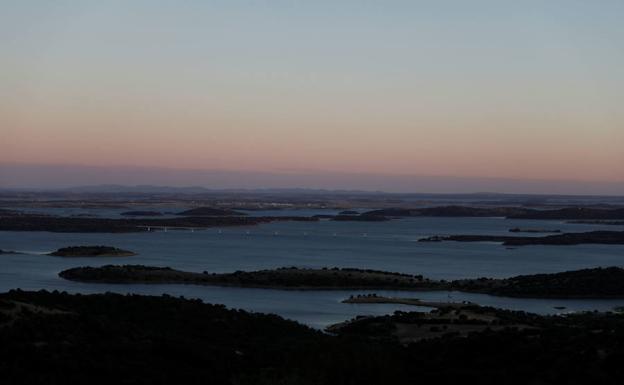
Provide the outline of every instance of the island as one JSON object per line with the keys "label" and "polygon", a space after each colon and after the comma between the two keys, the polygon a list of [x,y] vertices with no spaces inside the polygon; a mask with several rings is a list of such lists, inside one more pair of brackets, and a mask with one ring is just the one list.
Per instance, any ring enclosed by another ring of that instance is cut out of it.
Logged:
{"label": "island", "polygon": [[474,303],[464,301],[460,302],[425,301],[415,298],[404,298],[380,296],[375,293],[365,294],[352,295],[348,298],[342,301],[342,303],[363,304],[397,304],[437,308],[462,308],[475,305]]}
{"label": "island", "polygon": [[429,289],[437,284],[421,276],[364,269],[342,268],[328,268],[316,269],[289,267],[248,272],[238,271],[231,273],[202,273],[188,272],[172,269],[168,267],[157,267],[138,265],[107,265],[100,267],[80,267],[68,269],[59,273],[60,277],[70,280],[83,282],[106,283],[154,283],[187,284],[265,288],[271,288],[305,290],[340,289],[403,289],[410,290]]}
{"label": "island", "polygon": [[561,230],[557,229],[545,229],[525,228],[520,228],[517,227],[509,229],[509,232],[516,233],[561,233]]}
{"label": "island", "polygon": [[387,221],[391,219],[385,216],[373,215],[336,215],[329,218],[334,221],[349,221],[376,222]]}
{"label": "island", "polygon": [[497,235],[461,235],[433,236],[419,239],[418,242],[441,242],[445,241],[468,242],[494,242],[501,243],[506,246],[546,245],[567,245],[590,244],[624,244],[624,231],[591,231],[593,232],[569,233],[565,233],[540,237],[503,236]]}
{"label": "island", "polygon": [[365,216],[407,217],[506,217],[512,215],[518,215],[524,213],[525,209],[514,207],[494,207],[488,208],[464,206],[435,206],[437,207],[415,208],[391,208],[368,211],[361,214]]}
{"label": "island", "polygon": [[133,256],[137,254],[133,252],[113,247],[105,246],[73,246],[61,248],[49,254],[50,256],[69,257],[118,257]]}
{"label": "island", "polygon": [[508,241],[513,241],[524,237],[509,236],[489,235],[437,235],[418,239],[418,242],[443,242],[447,241],[462,242],[489,242],[504,243]]}
{"label": "island", "polygon": [[427,291],[434,290],[474,292],[500,296],[532,298],[624,298],[624,269],[618,267],[598,268],[545,274],[523,275],[507,278],[488,278],[484,277],[449,281],[428,279],[423,276],[364,269],[342,268],[326,268],[318,269],[287,267],[275,269],[246,272],[238,271],[231,273],[186,272],[169,268],[138,265],[108,265],[100,267],[76,267],[58,273],[60,277],[74,281],[96,283],[140,283],[189,284],[281,289],[290,290],[385,290]]}

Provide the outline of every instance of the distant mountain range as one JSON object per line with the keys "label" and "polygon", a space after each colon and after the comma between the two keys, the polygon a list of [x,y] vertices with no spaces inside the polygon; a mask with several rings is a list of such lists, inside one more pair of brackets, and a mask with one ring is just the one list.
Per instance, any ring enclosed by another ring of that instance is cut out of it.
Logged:
{"label": "distant mountain range", "polygon": [[109,184],[103,184],[101,185],[90,185],[59,188],[14,188],[4,189],[0,187],[0,191],[42,191],[55,192],[78,193],[143,193],[147,194],[151,193],[158,194],[209,194],[213,193],[268,194],[348,194],[377,195],[381,194],[394,195],[393,193],[389,193],[378,191],[348,190],[312,189],[300,188],[264,188],[238,189],[234,188],[216,189],[212,189],[200,186],[175,186],[153,185],[131,185]]}
{"label": "distant mountain range", "polygon": [[480,191],[489,191],[493,194],[581,195],[603,195],[624,196],[624,181],[616,182],[553,180],[526,180],[503,178],[391,175],[337,172],[272,172],[172,169],[152,167],[106,167],[71,165],[0,164],[0,189],[65,190],[69,192],[109,192],[202,193],[220,191],[240,192],[293,193],[330,193],[342,192],[350,194],[387,192],[403,194],[416,192],[425,194],[444,193],[465,195]]}

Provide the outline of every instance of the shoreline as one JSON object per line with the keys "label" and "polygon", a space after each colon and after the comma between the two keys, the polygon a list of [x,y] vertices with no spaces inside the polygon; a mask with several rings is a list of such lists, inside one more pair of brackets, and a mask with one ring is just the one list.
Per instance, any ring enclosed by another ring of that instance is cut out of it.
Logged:
{"label": "shoreline", "polygon": [[18,216],[14,217],[0,216],[0,231],[24,231],[28,232],[35,231],[65,233],[128,233],[151,232],[184,229],[188,230],[225,227],[233,227],[254,226],[259,224],[286,221],[299,221],[314,222],[319,220],[318,218],[293,216],[275,217],[266,216],[262,217],[240,216],[216,217],[205,216],[201,217],[153,218],[106,218],[92,217],[88,218],[78,217],[36,216]]}
{"label": "shoreline", "polygon": [[492,242],[499,243],[504,246],[528,246],[533,245],[566,246],[586,244],[624,245],[624,231],[589,231],[591,232],[571,233],[561,233],[553,235],[531,237],[527,236],[487,235],[457,235],[431,236],[418,239],[418,242],[445,242],[449,241],[460,242]]}
{"label": "shoreline", "polygon": [[467,301],[459,302],[424,301],[417,298],[408,298],[392,297],[378,296],[374,294],[371,296],[353,296],[342,301],[342,303],[359,304],[398,304],[415,306],[420,307],[443,308],[454,308],[459,309],[468,306],[476,306],[476,304]]}

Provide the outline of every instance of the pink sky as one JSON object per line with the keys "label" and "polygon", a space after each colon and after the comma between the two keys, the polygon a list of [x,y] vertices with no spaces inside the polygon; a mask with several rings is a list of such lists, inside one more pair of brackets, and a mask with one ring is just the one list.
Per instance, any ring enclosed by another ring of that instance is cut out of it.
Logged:
{"label": "pink sky", "polygon": [[16,3],[0,16],[0,43],[5,43],[0,82],[0,164],[58,164],[161,167],[182,169],[317,173],[339,172],[390,175],[476,177],[622,182],[624,159],[624,28],[616,16],[624,10],[615,2],[601,7],[560,1],[502,5],[483,1],[468,9],[457,2],[456,7],[401,3],[389,8],[360,7],[357,2],[333,6],[328,3],[288,7],[209,5],[179,8],[140,2],[129,6],[123,3],[32,6]]}

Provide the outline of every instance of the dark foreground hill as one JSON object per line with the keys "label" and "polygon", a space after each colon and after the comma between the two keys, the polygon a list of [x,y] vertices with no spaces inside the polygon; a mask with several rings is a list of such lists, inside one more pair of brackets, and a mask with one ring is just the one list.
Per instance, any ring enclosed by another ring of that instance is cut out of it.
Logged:
{"label": "dark foreground hill", "polygon": [[[462,335],[444,332],[444,327],[458,319],[464,326],[474,318],[433,316],[424,320],[413,313],[403,313],[389,318],[383,317],[328,335],[273,315],[264,315],[226,309],[222,306],[168,297],[124,296],[114,294],[96,295],[70,295],[62,293],[14,291],[0,295],[0,376],[3,384],[53,385],[58,384],[347,384],[447,384],[621,384],[624,380],[624,317],[612,314],[584,314],[571,317],[543,317],[501,311],[493,322],[474,319],[476,323],[497,322],[481,331]],[[420,327],[438,328],[440,337],[402,345],[395,334],[408,324],[414,330]],[[471,317],[477,317],[478,310],[471,310]]]}

